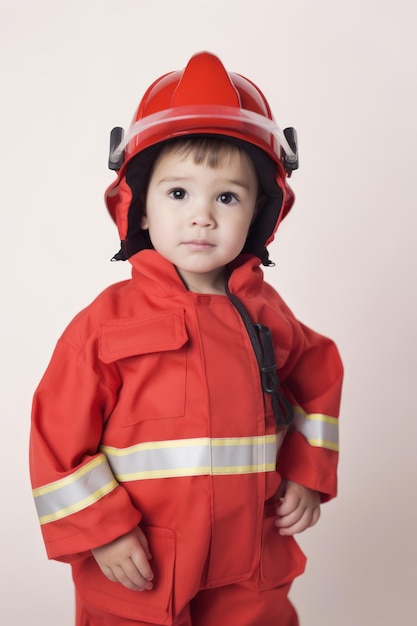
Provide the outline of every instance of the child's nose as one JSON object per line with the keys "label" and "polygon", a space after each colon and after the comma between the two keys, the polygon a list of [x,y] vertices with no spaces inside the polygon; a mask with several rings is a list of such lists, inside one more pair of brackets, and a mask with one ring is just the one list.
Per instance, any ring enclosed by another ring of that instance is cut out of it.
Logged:
{"label": "child's nose", "polygon": [[215,223],[215,219],[212,211],[208,203],[202,202],[195,206],[192,212],[191,219],[191,224],[197,226],[208,228],[214,227]]}

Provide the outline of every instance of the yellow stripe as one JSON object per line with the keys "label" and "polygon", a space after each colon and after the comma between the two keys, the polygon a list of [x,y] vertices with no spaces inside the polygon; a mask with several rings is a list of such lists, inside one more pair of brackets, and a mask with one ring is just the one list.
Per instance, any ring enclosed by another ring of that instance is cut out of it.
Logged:
{"label": "yellow stripe", "polygon": [[111,480],[108,484],[98,490],[86,498],[71,506],[67,507],[48,515],[39,518],[40,525],[57,520],[77,512],[99,500],[118,486],[117,480]]}
{"label": "yellow stripe", "polygon": [[126,474],[116,474],[116,477],[119,482],[132,482],[130,481],[158,478],[167,478],[180,477],[204,475],[210,474],[210,467],[200,467],[196,468],[180,468],[173,470],[147,470]]}
{"label": "yellow stripe", "polygon": [[197,438],[195,439],[171,440],[164,441],[148,442],[131,446],[123,449],[110,446],[101,446],[100,450],[107,454],[114,456],[123,456],[128,455],[137,451],[143,451],[169,448],[190,447],[196,447],[206,445],[209,440],[208,438]]}
{"label": "yellow stripe", "polygon": [[277,434],[261,436],[248,437],[236,438],[227,438],[217,439],[215,438],[211,440],[213,446],[221,447],[226,446],[246,446],[251,445],[256,446],[260,443],[275,443],[277,439]]}
{"label": "yellow stripe", "polygon": [[271,463],[269,464],[262,464],[246,466],[227,466],[223,467],[219,466],[212,469],[212,475],[240,474],[253,473],[257,473],[267,471],[276,471],[276,463]]}
{"label": "yellow stripe", "polygon": [[62,488],[69,484],[73,483],[82,476],[89,472],[96,467],[104,463],[108,463],[106,457],[101,455],[94,459],[72,474],[66,477],[53,482],[41,487],[36,488],[32,490],[34,497],[40,496],[54,491]]}
{"label": "yellow stripe", "polygon": [[303,415],[306,420],[317,421],[328,423],[332,425],[338,425],[339,420],[337,418],[329,416],[324,414],[314,413],[309,414],[305,412],[302,408],[298,406],[294,406],[295,412]]}
{"label": "yellow stripe", "polygon": [[320,447],[325,448],[336,451],[339,451],[339,445],[329,441],[318,439],[307,439],[308,443],[314,447]]}

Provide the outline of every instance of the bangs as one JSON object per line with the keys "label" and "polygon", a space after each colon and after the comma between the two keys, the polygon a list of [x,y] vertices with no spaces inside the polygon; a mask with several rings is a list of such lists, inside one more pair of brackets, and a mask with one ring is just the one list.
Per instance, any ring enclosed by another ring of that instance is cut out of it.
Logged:
{"label": "bangs", "polygon": [[180,138],[169,141],[163,149],[161,154],[173,152],[185,158],[191,157],[196,165],[205,165],[212,169],[215,169],[228,163],[233,156],[244,152],[239,148],[226,140],[222,138],[212,136],[205,136],[201,137],[197,136],[184,138]]}

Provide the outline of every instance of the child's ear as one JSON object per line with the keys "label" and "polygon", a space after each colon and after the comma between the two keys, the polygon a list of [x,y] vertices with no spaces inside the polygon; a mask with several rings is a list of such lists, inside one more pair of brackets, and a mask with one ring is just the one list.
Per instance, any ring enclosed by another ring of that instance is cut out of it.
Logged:
{"label": "child's ear", "polygon": [[140,228],[144,230],[148,230],[148,221],[146,211],[146,199],[143,194],[141,194],[140,199],[140,216],[141,214],[140,223]]}
{"label": "child's ear", "polygon": [[140,225],[141,229],[145,230],[148,229],[148,220],[146,214],[143,214],[141,217]]}

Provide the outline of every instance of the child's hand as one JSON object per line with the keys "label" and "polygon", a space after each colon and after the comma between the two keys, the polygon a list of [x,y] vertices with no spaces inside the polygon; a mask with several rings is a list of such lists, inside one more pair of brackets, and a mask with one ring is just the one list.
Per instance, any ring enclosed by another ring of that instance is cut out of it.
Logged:
{"label": "child's hand", "polygon": [[317,492],[292,481],[287,481],[284,497],[281,497],[276,510],[279,518],[275,521],[281,535],[292,535],[302,532],[316,523],[320,516],[320,496]]}
{"label": "child's hand", "polygon": [[110,543],[92,550],[92,553],[104,575],[111,581],[120,583],[130,590],[139,591],[149,590],[153,588],[153,573],[148,561],[152,558],[150,553],[147,540],[142,530],[138,527],[130,532],[115,540]]}

